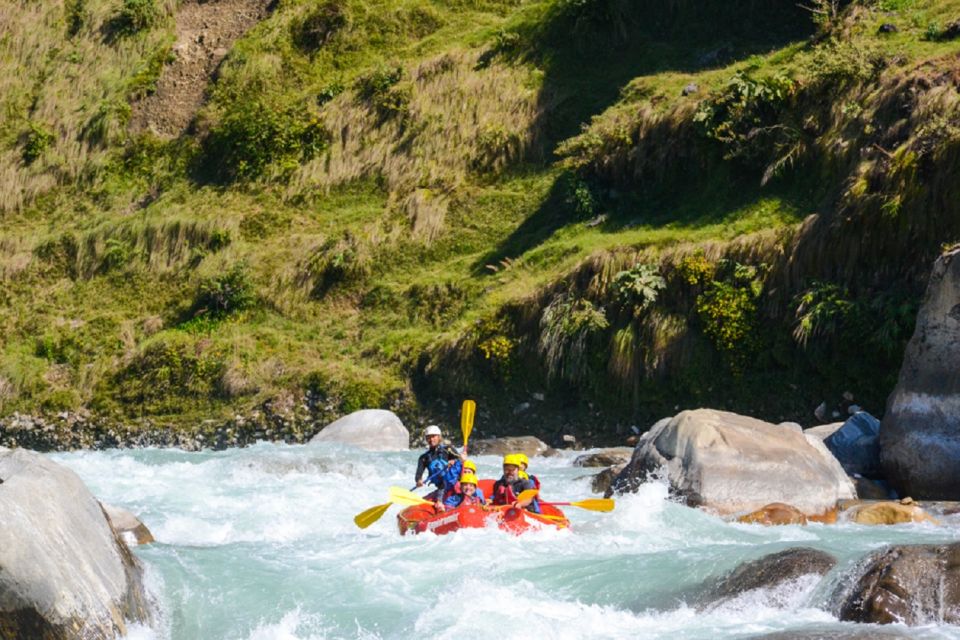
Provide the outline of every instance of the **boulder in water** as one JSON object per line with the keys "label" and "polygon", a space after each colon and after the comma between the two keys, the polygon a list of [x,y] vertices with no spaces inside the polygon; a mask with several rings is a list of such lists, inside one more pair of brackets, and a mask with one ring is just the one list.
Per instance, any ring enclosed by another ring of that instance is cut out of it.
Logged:
{"label": "boulder in water", "polygon": [[919,499],[960,500],[960,377],[957,373],[957,364],[960,360],[960,249],[955,249],[937,259],[932,271],[925,296],[918,315],[915,332],[906,349],[897,385],[889,398],[880,431],[881,462],[886,478],[900,495],[909,495]]}
{"label": "boulder in water", "polygon": [[599,493],[604,494],[609,490],[612,483],[626,465],[623,464],[610,467],[593,476],[591,483],[593,493]]}
{"label": "boulder in water", "polygon": [[848,593],[842,596],[840,620],[879,624],[900,622],[909,625],[934,624],[960,624],[960,542],[946,545],[895,546],[875,554],[869,558],[859,578]]}
{"label": "boulder in water", "polygon": [[868,525],[891,525],[895,524],[929,522],[933,524],[939,524],[937,520],[933,518],[919,506],[911,502],[905,503],[889,501],[865,503],[852,506],[846,510],[849,519],[859,524]]}
{"label": "boulder in water", "polygon": [[881,473],[879,461],[879,435],[880,421],[868,413],[861,410],[852,416],[837,429],[822,440],[841,464],[846,472],[851,475],[857,474],[868,477],[878,477]]}
{"label": "boulder in water", "polygon": [[796,508],[790,505],[782,503],[771,503],[758,510],[739,517],[737,521],[741,523],[751,524],[774,525],[787,525],[796,524],[803,525],[807,524],[807,519],[805,515]]}
{"label": "boulder in water", "polygon": [[714,604],[734,598],[746,592],[761,589],[771,589],[807,575],[823,576],[836,565],[837,560],[829,554],[815,549],[800,547],[777,552],[743,564],[725,576],[708,585],[700,598],[703,604]]}
{"label": "boulder in water", "polygon": [[367,409],[354,412],[329,424],[312,438],[310,442],[337,442],[347,444],[370,451],[393,451],[409,449],[409,432],[400,419],[391,411],[376,409]]}
{"label": "boulder in water", "polygon": [[633,491],[652,474],[664,468],[672,492],[684,498],[689,505],[706,507],[721,514],[731,514],[753,511],[775,502],[793,505],[807,516],[827,513],[842,499],[852,499],[855,495],[853,485],[838,462],[818,439],[766,422],[732,413],[707,409],[683,411],[672,418],[659,421],[641,439],[630,462],[615,480],[611,492]]}
{"label": "boulder in water", "polygon": [[0,512],[2,519],[0,530],[0,638],[41,638],[53,640],[72,638],[98,640],[126,634],[126,620],[145,621],[149,619],[140,565],[110,525],[104,511],[76,474],[37,453],[22,449],[0,449]]}
{"label": "boulder in water", "polygon": [[608,467],[626,464],[630,459],[633,453],[633,448],[629,447],[613,447],[611,448],[601,449],[592,453],[580,455],[574,461],[574,466],[581,467]]}
{"label": "boulder in water", "polygon": [[535,456],[547,456],[557,454],[555,450],[539,439],[532,436],[511,437],[470,440],[468,450],[471,455],[504,455],[516,453],[523,453],[530,457]]}

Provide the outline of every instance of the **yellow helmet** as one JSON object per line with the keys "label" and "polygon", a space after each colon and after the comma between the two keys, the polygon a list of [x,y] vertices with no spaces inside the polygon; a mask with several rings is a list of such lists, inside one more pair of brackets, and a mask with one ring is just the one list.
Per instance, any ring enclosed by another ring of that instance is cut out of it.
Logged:
{"label": "yellow helmet", "polygon": [[529,459],[526,454],[520,453],[516,454],[515,454],[517,458],[522,464],[525,468],[529,466]]}
{"label": "yellow helmet", "polygon": [[463,464],[463,469],[465,470],[469,469],[475,473],[477,472],[477,468],[475,463],[471,460],[466,460]]}
{"label": "yellow helmet", "polygon": [[474,486],[478,485],[478,481],[477,476],[471,473],[465,473],[460,478],[460,484],[473,484]]}
{"label": "yellow helmet", "polygon": [[529,479],[529,476],[525,471],[521,470],[519,471],[518,472],[518,477],[525,480]]}
{"label": "yellow helmet", "polygon": [[502,465],[511,465],[519,467],[521,466],[521,461],[518,454],[509,454],[504,456]]}

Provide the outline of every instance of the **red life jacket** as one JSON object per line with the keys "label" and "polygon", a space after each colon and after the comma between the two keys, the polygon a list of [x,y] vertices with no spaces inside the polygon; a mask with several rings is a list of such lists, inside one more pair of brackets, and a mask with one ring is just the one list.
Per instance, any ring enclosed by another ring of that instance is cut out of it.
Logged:
{"label": "red life jacket", "polygon": [[493,505],[504,505],[511,504],[517,500],[517,496],[514,492],[510,483],[504,482],[502,480],[498,480],[495,484],[493,490]]}
{"label": "red life jacket", "polygon": [[482,505],[478,495],[476,493],[471,496],[466,495],[465,493],[461,493],[461,501],[459,506]]}

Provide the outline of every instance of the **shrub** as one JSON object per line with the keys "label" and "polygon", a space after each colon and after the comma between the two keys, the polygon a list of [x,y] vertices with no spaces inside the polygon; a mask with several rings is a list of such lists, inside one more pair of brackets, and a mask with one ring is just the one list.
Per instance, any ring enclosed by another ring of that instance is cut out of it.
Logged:
{"label": "shrub", "polygon": [[509,325],[503,318],[492,318],[481,322],[474,328],[476,349],[489,367],[494,378],[503,381],[509,381],[514,375],[517,365],[516,359],[518,343],[516,339],[512,337]]}
{"label": "shrub", "polygon": [[604,312],[588,300],[575,298],[570,295],[559,295],[545,308],[540,320],[540,333],[538,348],[545,361],[548,376],[574,382],[584,379],[588,372],[587,356],[590,351],[590,338],[609,328],[609,323]]}
{"label": "shrub", "polygon": [[50,147],[54,140],[54,134],[47,128],[44,125],[34,122],[29,123],[27,132],[23,136],[23,146],[22,157],[24,162],[29,165],[35,161]]}
{"label": "shrub", "polygon": [[565,194],[564,201],[573,211],[578,217],[585,218],[593,216],[595,212],[597,204],[593,193],[588,183],[577,175],[573,174],[569,174],[566,181]]}
{"label": "shrub", "polygon": [[855,307],[846,288],[832,283],[814,282],[810,287],[795,297],[795,324],[792,336],[801,347],[806,348],[811,337],[831,338],[837,334]]}
{"label": "shrub", "polygon": [[159,10],[156,4],[156,0],[123,0],[119,11],[113,22],[113,30],[122,35],[132,35],[149,28],[155,24],[159,16]]}
{"label": "shrub", "polygon": [[705,334],[711,341],[715,347],[725,358],[735,374],[742,373],[750,359],[755,353],[758,346],[757,335],[757,309],[755,296],[751,288],[714,280],[696,300],[696,310]]}
{"label": "shrub", "polygon": [[709,261],[702,250],[699,250],[692,255],[684,257],[677,266],[677,272],[682,281],[691,286],[703,285],[712,280],[716,269],[716,265]]}
{"label": "shrub", "polygon": [[313,53],[325,45],[340,31],[349,24],[349,19],[342,0],[326,0],[310,11],[301,19],[294,22],[291,27],[291,34],[294,45],[306,53]]}
{"label": "shrub", "polygon": [[349,284],[361,281],[370,273],[370,258],[366,249],[354,235],[347,232],[341,240],[329,239],[303,264],[299,277],[301,284],[310,284],[310,295],[315,298],[321,298],[335,286]]}
{"label": "shrub", "polygon": [[229,269],[226,273],[203,280],[200,284],[193,304],[192,311],[193,316],[205,315],[210,318],[221,319],[245,309],[252,307],[256,301],[255,289],[250,277],[246,263],[240,262]]}
{"label": "shrub", "polygon": [[412,95],[412,86],[408,83],[402,82],[404,73],[402,67],[398,65],[384,65],[357,80],[356,87],[360,98],[369,103],[379,116],[384,120],[396,117],[405,117],[409,110],[409,105]]}
{"label": "shrub", "polygon": [[104,253],[102,257],[100,271],[107,272],[124,267],[131,262],[134,256],[134,250],[130,243],[122,239],[116,238],[109,238],[106,242]]}
{"label": "shrub", "polygon": [[617,299],[625,306],[633,307],[637,311],[643,311],[655,302],[659,294],[666,286],[666,281],[659,275],[658,268],[654,265],[638,264],[628,270],[624,270],[616,274],[611,285]]}
{"label": "shrub", "polygon": [[319,120],[295,108],[278,108],[254,100],[234,103],[204,142],[204,159],[207,166],[215,167],[214,172],[220,179],[233,180],[253,179],[263,174],[271,165],[282,173],[289,172],[301,162],[314,157],[328,146],[331,137]]}

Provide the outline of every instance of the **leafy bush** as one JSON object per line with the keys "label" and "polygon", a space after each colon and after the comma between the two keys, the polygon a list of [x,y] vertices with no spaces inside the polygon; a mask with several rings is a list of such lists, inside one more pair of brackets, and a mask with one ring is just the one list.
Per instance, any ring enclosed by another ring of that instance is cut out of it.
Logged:
{"label": "leafy bush", "polygon": [[30,121],[27,132],[23,136],[23,146],[22,157],[24,162],[29,165],[38,159],[50,146],[54,140],[54,134],[42,124]]}
{"label": "leafy bush", "polygon": [[692,255],[684,257],[677,266],[677,272],[682,281],[691,286],[703,285],[712,280],[716,270],[716,265],[708,260],[702,250],[699,250]]}
{"label": "leafy bush", "polygon": [[255,289],[249,274],[246,263],[240,262],[229,269],[226,273],[203,280],[200,284],[193,304],[192,311],[193,316],[203,315],[216,319],[222,319],[239,311],[252,307],[256,301]]}
{"label": "leafy bush", "polygon": [[183,333],[174,333],[150,343],[125,367],[114,376],[119,399],[131,409],[138,409],[143,413],[172,413],[181,411],[185,400],[205,400],[215,396],[218,382],[224,373],[226,350],[213,346],[207,338],[198,339]]}
{"label": "leafy bush", "polygon": [[116,238],[109,238],[106,242],[104,253],[101,260],[101,271],[106,272],[121,268],[125,266],[131,262],[134,256],[134,251],[130,243],[122,239]]}
{"label": "leafy bush", "polygon": [[122,35],[133,35],[153,26],[159,17],[160,13],[155,0],[123,0],[119,11],[112,23],[113,30]]}
{"label": "leafy bush", "polygon": [[837,334],[855,307],[846,288],[832,283],[814,282],[811,287],[795,297],[795,325],[792,336],[801,347],[806,348],[810,339],[819,337],[830,338]]}
{"label": "leafy bush", "polygon": [[667,286],[663,277],[659,275],[657,266],[646,264],[638,264],[628,270],[624,270],[616,274],[611,285],[615,295],[624,306],[632,306],[636,312],[642,311],[655,303],[659,293]]}
{"label": "leafy bush", "polygon": [[573,174],[569,174],[566,181],[566,192],[564,200],[578,217],[585,218],[593,216],[595,213],[597,205],[596,199],[588,183],[577,175]]}
{"label": "leafy bush", "polygon": [[326,0],[314,8],[299,20],[295,21],[291,27],[291,33],[293,44],[306,53],[313,53],[325,45],[340,31],[350,23],[343,0]]}
{"label": "leafy bush", "polygon": [[705,334],[711,341],[715,347],[725,358],[735,374],[742,373],[750,359],[755,353],[758,346],[757,333],[758,326],[756,296],[750,287],[721,281],[713,281],[697,299],[696,310]]}
{"label": "leafy bush", "polygon": [[254,100],[234,103],[204,142],[204,161],[219,178],[229,180],[253,179],[263,174],[271,166],[283,173],[290,171],[301,162],[312,158],[328,147],[330,135],[319,120],[293,107],[279,108]]}
{"label": "leafy bush", "polygon": [[174,61],[175,57],[171,46],[166,45],[156,50],[145,62],[131,79],[128,85],[127,92],[128,98],[132,100],[141,99],[154,93],[157,88],[157,83],[163,71],[165,65]]}
{"label": "leafy bush", "polygon": [[587,361],[591,338],[607,329],[609,324],[604,311],[588,300],[567,295],[559,295],[545,308],[541,317],[538,347],[550,376],[573,382],[585,379],[589,369]]}
{"label": "leafy bush", "polygon": [[479,323],[474,329],[476,348],[486,364],[489,366],[494,378],[501,381],[509,381],[513,376],[517,367],[517,356],[518,341],[514,338],[507,322],[502,318],[492,318]]}
{"label": "leafy bush", "polygon": [[370,104],[382,120],[398,117],[403,118],[409,113],[409,105],[412,95],[412,86],[408,83],[402,81],[404,73],[402,67],[398,65],[386,65],[381,67],[358,79],[356,85],[359,97]]}

